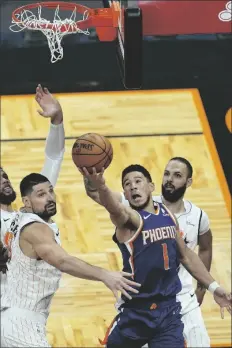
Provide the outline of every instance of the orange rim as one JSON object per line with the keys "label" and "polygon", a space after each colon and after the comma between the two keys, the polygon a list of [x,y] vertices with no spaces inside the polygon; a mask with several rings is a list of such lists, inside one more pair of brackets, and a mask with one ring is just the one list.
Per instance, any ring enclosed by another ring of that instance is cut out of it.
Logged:
{"label": "orange rim", "polygon": [[[118,20],[120,12],[120,6],[118,1],[113,1],[110,8],[104,8],[92,9],[82,5],[70,2],[71,3],[56,1],[54,2],[45,2],[30,4],[20,7],[14,10],[12,14],[12,21],[16,24],[23,24],[23,22],[18,18],[21,12],[25,10],[29,10],[41,7],[42,8],[57,9],[58,5],[61,10],[73,11],[75,8],[78,13],[84,14],[88,14],[88,18],[81,20],[76,22],[76,27],[82,30],[86,29],[90,27],[96,27],[103,30],[102,31],[106,35],[108,29],[118,27]],[[51,29],[49,30],[57,31],[58,26],[53,23],[40,23],[40,28]],[[73,27],[64,24],[61,26],[59,26],[59,31],[62,32],[73,32]],[[32,20],[31,23],[27,23],[27,29],[35,29],[35,24]]]}

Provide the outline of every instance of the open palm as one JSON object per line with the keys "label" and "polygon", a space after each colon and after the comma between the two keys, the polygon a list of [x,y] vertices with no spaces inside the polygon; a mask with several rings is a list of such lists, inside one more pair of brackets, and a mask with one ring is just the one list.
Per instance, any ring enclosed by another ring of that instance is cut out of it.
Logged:
{"label": "open palm", "polygon": [[60,113],[62,113],[62,110],[60,105],[56,98],[53,97],[50,93],[47,88],[45,88],[43,89],[41,85],[38,85],[37,89],[36,87],[36,94],[35,98],[42,110],[38,110],[38,113],[42,116],[48,118],[53,118],[59,114]]}
{"label": "open palm", "polygon": [[95,167],[92,167],[92,173],[91,173],[87,170],[88,169],[84,167],[82,168],[78,168],[81,173],[84,177],[88,178],[88,179],[95,188],[98,189],[105,184],[105,180],[103,176],[104,172],[104,168],[102,168],[101,172],[97,172]]}
{"label": "open palm", "polygon": [[231,314],[232,298],[231,294],[226,292],[223,288],[219,287],[215,290],[214,295],[214,299],[217,304],[221,307],[221,317],[224,318],[224,309],[225,307],[230,314]]}

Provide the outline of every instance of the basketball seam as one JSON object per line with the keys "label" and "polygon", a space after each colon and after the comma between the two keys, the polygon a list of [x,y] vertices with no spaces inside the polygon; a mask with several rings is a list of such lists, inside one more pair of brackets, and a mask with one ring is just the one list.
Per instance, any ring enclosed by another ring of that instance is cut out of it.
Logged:
{"label": "basketball seam", "polygon": [[104,152],[106,149],[107,145],[105,141],[105,139],[101,134],[100,136],[102,140],[105,145],[105,147]]}
{"label": "basketball seam", "polygon": [[105,156],[104,157],[93,165],[89,166],[85,166],[85,168],[93,168],[94,167],[101,162],[107,157],[109,156],[107,154],[104,150]]}
{"label": "basketball seam", "polygon": [[[110,150],[112,149],[112,155],[113,153],[113,149],[111,144],[110,143],[110,147],[108,151],[109,152],[104,151],[105,155],[104,157],[93,165],[89,166],[85,166],[85,168],[92,168],[94,167],[101,162],[107,157],[108,160],[108,157],[111,161],[111,159],[109,155]],[[103,168],[105,164],[106,164],[106,160],[103,166]]]}
{"label": "basketball seam", "polygon": [[107,153],[106,150],[105,153],[107,154],[107,158],[103,166],[104,167],[105,167],[105,163],[106,165],[108,159],[111,161],[112,160],[109,155],[110,150],[112,150],[112,154],[113,154],[113,150],[112,145],[111,145]]}

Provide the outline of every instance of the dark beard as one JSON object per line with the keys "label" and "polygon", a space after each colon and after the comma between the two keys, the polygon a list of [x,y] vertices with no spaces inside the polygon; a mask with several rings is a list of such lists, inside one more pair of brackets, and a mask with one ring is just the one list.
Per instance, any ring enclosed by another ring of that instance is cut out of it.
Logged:
{"label": "dark beard", "polygon": [[162,194],[165,200],[171,203],[175,203],[176,202],[183,197],[187,188],[185,183],[185,185],[171,192],[170,191],[166,189],[164,185],[162,185]]}
{"label": "dark beard", "polygon": [[143,209],[147,207],[146,206],[149,204],[150,198],[149,196],[147,200],[144,204],[143,204],[139,206],[134,206],[133,204],[129,203],[131,208],[137,211],[141,210],[145,210]]}
{"label": "dark beard", "polygon": [[47,206],[52,203],[49,203],[49,204],[45,206],[45,208],[43,212],[37,212],[32,206],[32,212],[37,215],[42,219],[45,221],[48,221],[50,218],[51,217],[55,215],[57,211],[56,208],[56,203],[55,206],[53,210],[49,210],[48,211]]}
{"label": "dark beard", "polygon": [[13,190],[12,189],[12,193],[8,195],[5,195],[2,191],[0,194],[0,204],[9,205],[15,201],[16,199],[16,192]]}

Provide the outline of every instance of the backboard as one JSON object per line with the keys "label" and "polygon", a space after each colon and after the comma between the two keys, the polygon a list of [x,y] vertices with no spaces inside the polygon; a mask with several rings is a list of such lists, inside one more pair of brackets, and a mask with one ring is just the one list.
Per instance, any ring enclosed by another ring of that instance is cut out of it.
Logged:
{"label": "backboard", "polygon": [[[118,30],[116,44],[117,44],[116,51],[122,77],[124,85],[126,89],[140,89],[142,85],[142,54],[143,56],[142,47],[143,43],[142,14],[142,10],[139,8],[137,0],[119,0],[119,5],[121,9],[120,14]],[[111,0],[103,0],[104,7],[109,7],[111,3]]]}

